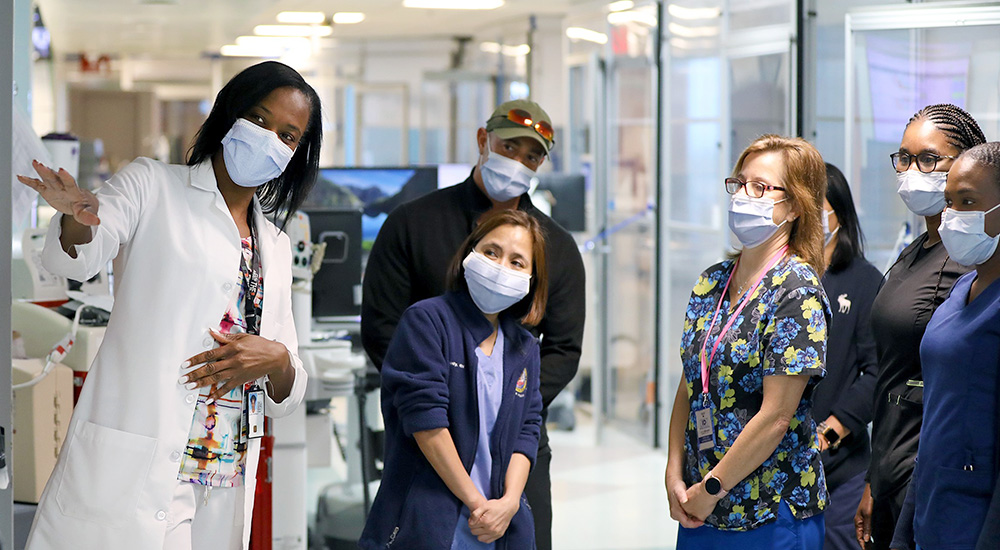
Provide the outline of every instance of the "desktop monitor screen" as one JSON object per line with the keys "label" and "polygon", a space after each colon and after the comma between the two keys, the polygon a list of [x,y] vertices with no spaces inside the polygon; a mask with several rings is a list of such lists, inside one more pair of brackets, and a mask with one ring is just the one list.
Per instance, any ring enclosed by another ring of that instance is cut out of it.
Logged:
{"label": "desktop monitor screen", "polygon": [[320,169],[318,180],[303,205],[303,209],[358,208],[363,211],[362,224],[362,247],[365,252],[369,251],[382,224],[390,211],[399,205],[438,189],[438,178],[437,167],[364,168],[345,167]]}
{"label": "desktop monitor screen", "polygon": [[570,174],[548,173],[537,175],[538,182],[537,191],[548,191],[551,195],[551,218],[569,232],[581,232],[586,231],[586,180],[584,174]]}

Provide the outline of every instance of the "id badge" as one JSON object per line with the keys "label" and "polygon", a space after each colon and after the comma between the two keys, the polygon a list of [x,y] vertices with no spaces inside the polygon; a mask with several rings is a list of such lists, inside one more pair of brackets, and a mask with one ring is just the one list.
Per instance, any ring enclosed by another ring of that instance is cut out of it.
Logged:
{"label": "id badge", "polygon": [[264,391],[255,385],[251,389],[246,392],[245,410],[247,411],[247,437],[250,439],[256,439],[264,436]]}
{"label": "id badge", "polygon": [[700,408],[695,410],[695,421],[698,446],[699,451],[712,450],[715,446],[715,436],[710,405],[704,402]]}

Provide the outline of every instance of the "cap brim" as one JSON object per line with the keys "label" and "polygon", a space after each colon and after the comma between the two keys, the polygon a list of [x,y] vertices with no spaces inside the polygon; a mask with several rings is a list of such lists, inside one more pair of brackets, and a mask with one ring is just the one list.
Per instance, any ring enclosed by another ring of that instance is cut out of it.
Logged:
{"label": "cap brim", "polygon": [[501,139],[512,139],[522,137],[529,137],[534,139],[541,144],[543,149],[547,154],[551,149],[551,144],[534,130],[523,126],[517,127],[502,127],[491,130],[491,132]]}

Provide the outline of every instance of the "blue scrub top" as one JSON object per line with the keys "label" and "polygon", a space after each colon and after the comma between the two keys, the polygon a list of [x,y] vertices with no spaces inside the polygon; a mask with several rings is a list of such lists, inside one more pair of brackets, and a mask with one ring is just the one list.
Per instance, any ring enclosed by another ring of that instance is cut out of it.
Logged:
{"label": "blue scrub top", "polygon": [[914,531],[916,542],[924,548],[973,548],[984,522],[997,474],[995,467],[998,377],[1000,373],[1000,281],[995,281],[972,302],[968,304],[969,290],[978,273],[974,271],[964,275],[956,281],[950,296],[936,311],[927,327],[920,349],[924,381],[924,402],[923,423],[914,482]]}
{"label": "blue scrub top", "polygon": [[[498,329],[495,343],[491,355],[486,355],[479,347],[475,350],[478,361],[476,376],[479,416],[479,433],[475,457],[470,476],[475,486],[488,500],[497,498],[501,495],[491,495],[490,485],[492,457],[490,443],[501,403],[503,382],[503,356],[504,346],[503,331]],[[457,525],[452,545],[452,550],[493,550],[495,543],[484,544],[471,534],[468,522],[471,511],[463,506]]]}

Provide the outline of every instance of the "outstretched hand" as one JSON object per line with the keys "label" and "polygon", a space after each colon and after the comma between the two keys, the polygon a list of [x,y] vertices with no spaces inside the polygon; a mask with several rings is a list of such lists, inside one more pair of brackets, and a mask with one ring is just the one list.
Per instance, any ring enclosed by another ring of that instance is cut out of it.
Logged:
{"label": "outstretched hand", "polygon": [[36,160],[32,164],[40,179],[20,175],[16,176],[20,182],[38,192],[46,202],[58,211],[71,217],[81,224],[87,226],[95,226],[100,224],[100,220],[97,215],[99,203],[96,195],[88,190],[80,188],[74,178],[64,169],[54,171]]}

